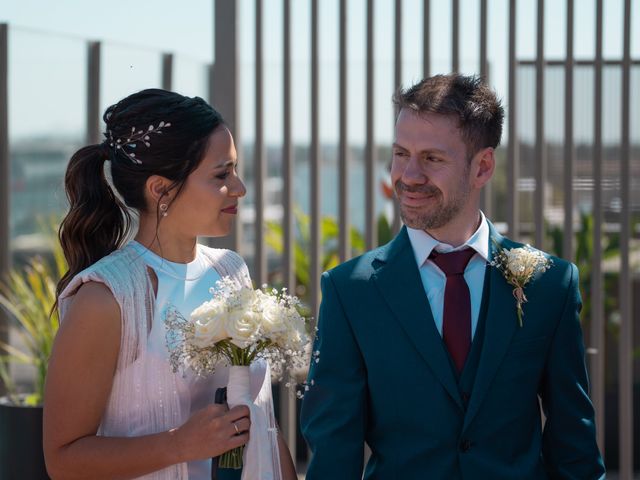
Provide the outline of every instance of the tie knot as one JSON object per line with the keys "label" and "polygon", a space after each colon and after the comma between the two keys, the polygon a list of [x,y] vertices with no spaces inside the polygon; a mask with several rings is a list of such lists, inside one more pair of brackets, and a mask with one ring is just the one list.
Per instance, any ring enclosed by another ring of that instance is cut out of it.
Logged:
{"label": "tie knot", "polygon": [[475,253],[474,249],[468,248],[462,250],[446,253],[440,253],[433,250],[429,257],[445,274],[446,276],[463,274],[468,263]]}

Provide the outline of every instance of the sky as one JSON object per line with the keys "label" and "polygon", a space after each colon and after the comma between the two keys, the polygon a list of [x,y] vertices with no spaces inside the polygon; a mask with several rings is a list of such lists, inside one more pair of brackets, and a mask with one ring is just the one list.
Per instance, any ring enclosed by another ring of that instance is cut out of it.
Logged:
{"label": "sky", "polygon": [[0,20],[16,26],[27,27],[45,32],[57,33],[84,39],[105,40],[118,43],[146,47],[163,51],[176,51],[207,62],[212,59],[213,45],[212,31],[213,9],[213,0],[187,0],[183,2],[172,0],[143,0],[139,1],[121,0],[98,1],[93,0],[0,0]]}
{"label": "sky", "polygon": [[[86,40],[104,41],[101,109],[133,91],[150,86],[160,86],[160,52],[176,53],[174,89],[188,95],[206,95],[206,65],[213,61],[213,30],[214,0],[153,0],[100,2],[93,0],[0,0],[0,21],[10,24],[10,121],[12,138],[19,138],[57,131],[71,135],[84,128]],[[264,0],[265,105],[267,142],[277,143],[282,133],[282,88],[282,0]],[[322,140],[333,141],[337,138],[338,68],[338,0],[321,0],[320,5],[320,67]],[[376,136],[382,141],[389,140],[393,125],[391,99],[393,91],[393,0],[376,0],[375,32],[376,82]],[[293,93],[294,103],[294,139],[309,141],[309,0],[292,0]],[[349,112],[349,135],[357,143],[364,139],[365,31],[365,0],[348,0]],[[255,37],[253,0],[239,0],[241,32],[241,107],[245,139],[250,140],[255,132],[251,120],[254,109],[253,62]],[[489,0],[489,60],[491,67],[491,83],[504,100],[507,93],[506,63],[508,50],[508,0]],[[422,77],[422,0],[404,0],[402,38],[404,47],[403,84],[409,85]],[[444,72],[450,70],[450,1],[432,0],[431,38],[433,71]],[[467,74],[478,70],[479,0],[461,0],[461,70]],[[565,6],[563,1],[547,1],[545,17],[545,50],[548,58],[562,58],[565,53]],[[604,58],[619,58],[622,51],[623,0],[605,0],[604,29]],[[519,59],[533,59],[535,55],[536,1],[518,0],[517,51]],[[580,0],[576,3],[576,58],[592,58],[594,51],[593,33],[595,0]],[[640,58],[640,1],[632,0],[632,56]],[[45,105],[47,114],[34,116]]]}

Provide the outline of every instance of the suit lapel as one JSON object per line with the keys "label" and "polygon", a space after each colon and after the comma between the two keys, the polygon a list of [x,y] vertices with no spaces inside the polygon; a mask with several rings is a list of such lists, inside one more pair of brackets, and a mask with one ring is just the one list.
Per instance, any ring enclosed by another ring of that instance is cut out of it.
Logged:
{"label": "suit lapel", "polygon": [[442,340],[436,328],[432,313],[415,260],[406,229],[404,226],[400,233],[374,261],[374,269],[377,263],[378,268],[372,277],[382,296],[394,314],[395,318],[404,330],[409,340],[420,354],[457,405],[463,410],[462,402],[455,378]]}
{"label": "suit lapel", "polygon": [[[512,287],[507,283],[502,274],[497,268],[487,265],[491,270],[489,274],[490,290],[489,302],[486,316],[485,335],[483,345],[473,389],[465,419],[463,430],[467,428],[477,413],[492,381],[502,361],[516,330],[518,323],[512,291]],[[509,241],[496,232],[493,225],[489,223],[490,231],[489,262],[493,259],[498,248],[510,248]]]}

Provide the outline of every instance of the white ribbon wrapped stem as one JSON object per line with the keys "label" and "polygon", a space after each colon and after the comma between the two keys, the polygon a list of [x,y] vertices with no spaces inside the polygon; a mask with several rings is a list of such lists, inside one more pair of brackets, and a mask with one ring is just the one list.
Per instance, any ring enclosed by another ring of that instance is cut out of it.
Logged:
{"label": "white ribbon wrapped stem", "polygon": [[[276,427],[271,392],[271,378],[268,362],[261,361],[254,363],[251,367],[243,366],[230,366],[227,390],[227,401],[230,408],[239,405],[245,405],[249,407],[251,424],[250,431],[250,439],[244,450],[243,459],[242,480],[282,480],[280,466]],[[257,390],[256,395],[251,394]]]}

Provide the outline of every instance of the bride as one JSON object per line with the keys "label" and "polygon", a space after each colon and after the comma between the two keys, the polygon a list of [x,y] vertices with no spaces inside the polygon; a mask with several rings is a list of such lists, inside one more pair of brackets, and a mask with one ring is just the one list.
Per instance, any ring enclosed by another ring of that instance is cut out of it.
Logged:
{"label": "bride", "polygon": [[[212,402],[217,389],[227,384],[228,370],[222,366],[206,378],[187,372],[173,373],[168,361],[164,321],[169,304],[186,316],[210,296],[209,289],[224,275],[242,284],[251,285],[245,262],[233,251],[208,248],[197,243],[197,236],[226,236],[237,214],[238,200],[247,192],[236,172],[237,160],[233,139],[221,116],[199,97],[191,98],[154,88],[131,95],[107,109],[104,118],[106,130],[104,143],[82,147],[70,160],[64,180],[70,207],[60,229],[60,239],[70,269],[56,287],[61,323],[50,360],[44,403],[44,446],[47,468],[52,478],[128,479],[212,479],[211,458],[251,441],[267,445],[269,454],[246,458],[243,479],[296,479],[295,469],[288,449],[279,433],[254,431],[247,406],[230,408]],[[270,378],[265,363],[251,366],[251,391],[259,413],[273,415]],[[138,212],[139,226],[133,240],[129,241],[131,218],[129,208]],[[235,472],[221,469],[216,478],[231,478]],[[105,178],[105,162],[109,162],[109,172],[115,191]]]}

